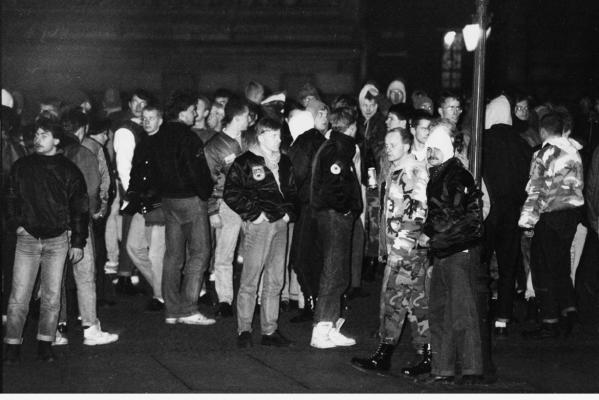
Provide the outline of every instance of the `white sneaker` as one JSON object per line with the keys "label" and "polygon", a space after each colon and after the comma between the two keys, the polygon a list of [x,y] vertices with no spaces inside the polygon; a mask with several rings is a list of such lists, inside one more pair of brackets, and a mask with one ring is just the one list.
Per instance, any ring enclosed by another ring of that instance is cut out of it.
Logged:
{"label": "white sneaker", "polygon": [[349,338],[340,333],[340,329],[346,319],[340,318],[336,323],[334,328],[330,329],[328,333],[328,338],[337,346],[352,346],[356,344],[356,340],[352,338]]}
{"label": "white sneaker", "polygon": [[64,324],[59,324],[57,329],[55,339],[53,343],[52,341],[52,346],[56,346],[67,345],[68,343],[68,338],[66,332],[66,325]]}
{"label": "white sneaker", "polygon": [[319,322],[313,329],[310,345],[315,348],[324,349],[336,347],[335,343],[329,338],[329,333],[332,329],[332,322]]}
{"label": "white sneaker", "polygon": [[83,344],[86,345],[91,346],[107,344],[115,342],[119,339],[119,335],[106,332],[102,331],[99,321],[98,323],[89,327],[84,330],[84,340]]}
{"label": "white sneaker", "polygon": [[173,325],[177,323],[177,318],[172,317],[169,317],[165,318],[165,323],[171,325]]}
{"label": "white sneaker", "polygon": [[193,325],[211,325],[215,323],[216,321],[215,319],[209,318],[198,312],[198,313],[186,317],[182,317],[177,319],[177,323]]}
{"label": "white sneaker", "polygon": [[118,270],[118,267],[119,263],[117,262],[111,261],[107,261],[104,266],[105,275],[106,274],[116,274]]}

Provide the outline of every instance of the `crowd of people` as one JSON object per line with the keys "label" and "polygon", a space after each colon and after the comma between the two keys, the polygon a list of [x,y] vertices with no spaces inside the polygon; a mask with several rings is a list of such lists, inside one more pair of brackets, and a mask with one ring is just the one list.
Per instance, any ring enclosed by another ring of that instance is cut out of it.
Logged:
{"label": "crowd of people", "polygon": [[[356,339],[342,332],[348,302],[368,296],[361,283],[382,276],[376,336],[381,342],[372,355],[352,357],[351,364],[364,372],[388,372],[393,352],[408,325],[416,357],[401,373],[435,383],[493,381],[495,374],[490,342],[507,338],[515,324],[532,318],[538,325],[522,334],[532,341],[568,336],[581,321],[599,334],[599,274],[599,152],[596,148],[599,124],[599,99],[584,98],[574,113],[560,103],[536,102],[527,94],[502,92],[487,102],[482,147],[482,178],[476,180],[473,174],[469,103],[455,93],[443,92],[436,103],[421,89],[408,94],[404,80],[396,79],[382,92],[373,81],[364,85],[357,97],[343,94],[327,101],[317,88],[307,82],[292,99],[285,91],[270,93],[258,82],[250,81],[242,95],[220,88],[211,97],[187,91],[174,91],[163,105],[146,89],[133,90],[123,108],[119,91],[108,88],[100,110],[85,94],[69,104],[56,97],[43,100],[33,122],[22,119],[22,95],[2,89],[2,286],[5,363],[19,363],[25,322],[31,310],[38,313],[38,357],[45,362],[56,358],[51,346],[68,345],[68,315],[77,315],[83,328],[84,345],[105,345],[119,340],[118,334],[103,331],[96,310],[112,303],[111,293],[149,296],[147,311],[163,313],[165,324],[213,325],[221,318],[237,318],[237,347],[253,347],[253,316],[260,316],[260,345],[282,347],[293,345],[278,326],[279,310],[298,309],[291,323],[312,323],[311,347],[319,349],[356,345]],[[214,307],[211,313],[201,313],[197,303],[205,300]],[[233,282],[237,264],[241,269],[238,286]]]}

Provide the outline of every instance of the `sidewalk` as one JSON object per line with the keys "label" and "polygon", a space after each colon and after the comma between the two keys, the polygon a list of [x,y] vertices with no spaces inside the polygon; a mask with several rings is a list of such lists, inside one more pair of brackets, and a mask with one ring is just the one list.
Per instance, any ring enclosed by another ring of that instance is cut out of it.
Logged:
{"label": "sidewalk", "polygon": [[599,392],[599,337],[586,336],[579,330],[570,338],[537,343],[523,340],[515,328],[508,339],[495,344],[494,360],[497,365],[499,380],[495,385],[460,386],[438,385],[428,386],[400,376],[400,369],[414,357],[407,332],[394,354],[391,375],[386,377],[360,372],[350,365],[351,356],[371,354],[378,342],[368,336],[377,326],[378,282],[365,285],[370,297],[352,300],[350,315],[342,330],[359,341],[355,347],[318,350],[309,347],[311,328],[309,323],[291,325],[288,321],[296,312],[280,313],[280,330],[297,344],[292,348],[282,349],[261,346],[258,321],[254,321],[254,348],[240,350],[236,346],[236,324],[234,318],[219,320],[215,325],[206,327],[164,324],[162,313],[143,312],[147,297],[119,297],[117,306],[100,309],[103,330],[121,333],[120,341],[110,345],[90,347],[82,345],[82,331],[71,324],[69,334],[70,345],[54,348],[59,358],[55,363],[47,364],[35,360],[35,320],[27,324],[21,364],[14,366],[3,366],[3,392],[14,393],[227,393],[430,393],[448,392],[495,393]]}

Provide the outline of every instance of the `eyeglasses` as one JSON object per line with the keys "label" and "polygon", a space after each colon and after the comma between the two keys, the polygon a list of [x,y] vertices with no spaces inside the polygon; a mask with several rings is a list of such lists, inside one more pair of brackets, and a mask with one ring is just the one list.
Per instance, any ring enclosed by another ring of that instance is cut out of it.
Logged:
{"label": "eyeglasses", "polygon": [[452,112],[462,112],[462,107],[460,106],[448,106],[446,107],[443,108]]}
{"label": "eyeglasses", "polygon": [[516,111],[528,111],[528,106],[525,106],[517,105],[515,108]]}

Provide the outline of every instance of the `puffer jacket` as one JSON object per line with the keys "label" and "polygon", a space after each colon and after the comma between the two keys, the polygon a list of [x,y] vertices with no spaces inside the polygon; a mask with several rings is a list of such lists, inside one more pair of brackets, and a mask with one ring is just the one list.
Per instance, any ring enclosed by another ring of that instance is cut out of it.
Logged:
{"label": "puffer jacket", "polygon": [[295,181],[291,162],[287,156],[281,154],[279,164],[279,176],[280,188],[273,173],[267,166],[264,158],[250,150],[237,157],[229,169],[225,182],[223,198],[227,205],[245,221],[255,221],[263,211],[270,223],[280,219],[287,213],[291,221],[295,221],[297,215],[295,206],[297,194]]}
{"label": "puffer jacket", "polygon": [[214,215],[219,213],[219,200],[222,199],[226,176],[229,169],[235,160],[242,152],[240,143],[223,132],[219,132],[208,141],[205,146],[205,153],[206,159],[214,184],[213,190],[208,201],[208,215]]}
{"label": "puffer jacket", "polygon": [[84,248],[88,234],[89,210],[89,203],[85,181],[82,172],[62,154],[47,156],[32,154],[16,161],[11,170],[8,186],[7,197],[9,228],[14,230],[21,225],[28,233],[37,238],[44,239],[55,237],[71,229],[71,247]]}
{"label": "puffer jacket", "polygon": [[458,159],[454,157],[442,164],[430,169],[430,179],[427,186],[428,216],[424,226],[424,232],[430,239],[430,248],[433,255],[439,258],[443,258],[475,246],[483,236],[483,224],[481,214],[481,191],[476,187],[474,179]]}

